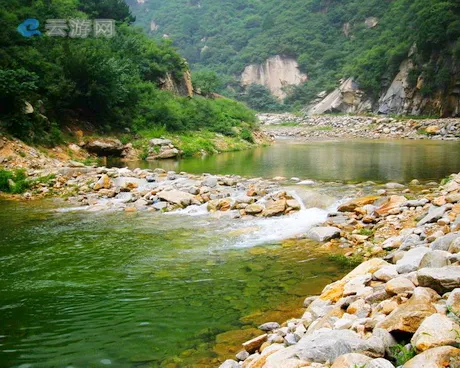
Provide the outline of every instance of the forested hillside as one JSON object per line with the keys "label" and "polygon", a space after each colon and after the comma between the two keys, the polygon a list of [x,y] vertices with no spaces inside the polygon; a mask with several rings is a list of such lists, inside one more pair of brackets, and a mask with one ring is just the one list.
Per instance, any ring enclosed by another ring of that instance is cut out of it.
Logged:
{"label": "forested hillside", "polygon": [[367,94],[375,98],[389,85],[412,47],[416,44],[414,61],[415,67],[411,73],[411,82],[416,85],[419,75],[424,81],[422,93],[426,96],[451,87],[452,77],[460,59],[460,3],[455,0],[232,0],[147,0],[143,1],[127,0],[137,17],[138,22],[149,33],[159,39],[165,37],[171,39],[195,70],[210,69],[218,73],[226,85],[235,86],[246,65],[263,62],[272,55],[284,55],[296,58],[302,72],[308,75],[308,81],[290,92],[286,102],[290,104],[304,104],[312,100],[320,91],[333,89],[341,78],[353,77]]}
{"label": "forested hillside", "polygon": [[[182,80],[189,67],[168,40],[154,41],[131,25],[134,18],[125,2],[121,0],[58,0],[48,1],[0,0],[0,129],[31,142],[52,144],[59,142],[63,128],[69,125],[86,124],[93,127],[96,132],[124,131],[128,128],[133,131],[161,126],[172,131],[195,130],[203,128],[227,134],[234,134],[233,127],[245,122],[252,124],[255,120],[253,113],[241,104],[227,99],[211,100],[199,97],[190,98],[175,95],[161,88],[167,79],[172,84]],[[96,19],[114,19],[116,33],[111,37],[98,37],[92,28]],[[72,20],[87,21],[82,29],[72,30]],[[49,23],[54,19],[57,25],[51,27]]]}

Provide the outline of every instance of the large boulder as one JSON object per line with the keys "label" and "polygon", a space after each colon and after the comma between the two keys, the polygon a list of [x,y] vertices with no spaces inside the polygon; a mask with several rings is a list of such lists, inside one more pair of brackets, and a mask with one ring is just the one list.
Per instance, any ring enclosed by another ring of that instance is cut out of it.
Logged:
{"label": "large boulder", "polygon": [[396,268],[398,273],[403,274],[409,273],[417,270],[423,258],[426,254],[431,252],[431,249],[422,247],[417,247],[419,248],[414,248],[410,250],[404,254],[403,258],[402,258],[396,262]]}
{"label": "large boulder", "polygon": [[269,217],[278,216],[284,214],[287,204],[286,205],[286,200],[282,199],[283,200],[271,201],[267,203],[264,211],[263,214],[264,217]]}
{"label": "large boulder", "polygon": [[230,360],[227,360],[218,367],[220,368],[239,368],[240,366],[236,361],[232,360],[228,359]]}
{"label": "large boulder", "polygon": [[156,157],[156,159],[168,159],[177,157],[180,153],[180,151],[176,148],[170,148],[162,150],[161,151]]}
{"label": "large boulder", "polygon": [[456,367],[451,365],[452,361],[454,362],[460,360],[460,349],[448,346],[444,346],[427,350],[411,359],[405,364],[404,364],[403,368],[437,368]]}
{"label": "large boulder", "polygon": [[449,311],[456,315],[456,316],[460,316],[460,288],[457,288],[452,291],[447,300],[446,305]]}
{"label": "large boulder", "polygon": [[259,214],[263,212],[264,208],[262,205],[255,203],[247,206],[244,210],[246,214],[251,215],[255,215]]}
{"label": "large boulder", "polygon": [[388,198],[385,203],[382,204],[375,212],[381,216],[389,214],[391,211],[395,209],[400,207],[408,202],[408,200],[403,196],[399,196],[393,195]]}
{"label": "large boulder", "polygon": [[437,313],[428,317],[424,320],[411,339],[411,344],[419,351],[424,351],[435,347],[448,345],[455,346],[457,337],[456,331],[460,332],[460,326],[448,317]]}
{"label": "large boulder", "polygon": [[319,242],[323,242],[328,241],[335,238],[339,238],[341,233],[341,229],[334,227],[315,227],[309,230],[307,234],[307,237],[311,239]]}
{"label": "large boulder", "polygon": [[391,332],[415,333],[425,318],[437,312],[432,304],[433,296],[428,290],[421,288],[416,288],[412,297],[406,302],[400,305],[383,320],[376,325],[376,328],[381,328]]}
{"label": "large boulder", "polygon": [[173,190],[169,191],[164,191],[160,192],[157,194],[158,198],[159,198],[167,202],[175,204],[182,206],[187,206],[191,204],[195,199],[195,197],[189,193],[180,191],[178,190]]}
{"label": "large boulder", "polygon": [[373,359],[365,355],[356,353],[348,353],[350,354],[345,354],[337,358],[331,368],[342,368],[357,367],[355,366],[362,367],[366,365],[366,364],[372,360]]}
{"label": "large boulder", "polygon": [[435,206],[431,206],[428,212],[424,218],[420,220],[417,226],[422,226],[426,224],[435,222],[438,220],[442,218],[447,209],[446,206],[437,207]]}
{"label": "large boulder", "polygon": [[267,341],[267,334],[263,334],[255,338],[244,343],[243,342],[243,347],[247,352],[251,354],[257,351],[261,347],[263,343]]}
{"label": "large boulder", "polygon": [[168,146],[172,144],[172,141],[168,139],[158,138],[154,139],[151,139],[149,143],[151,147],[162,146]]}
{"label": "large boulder", "polygon": [[297,344],[282,350],[268,357],[265,367],[273,368],[278,367],[284,367],[283,362],[288,360],[294,358],[310,362],[324,363],[328,361],[333,362],[342,355],[353,353],[360,353],[374,358],[381,357],[385,354],[385,348],[384,343],[381,338],[373,337],[367,340],[361,339],[358,334],[350,330],[339,330],[321,329],[315,331],[311,334],[308,334],[301,338]]}
{"label": "large boulder", "polygon": [[431,252],[426,254],[422,259],[419,267],[422,268],[438,268],[443,267],[449,265],[449,258],[451,255],[450,253],[445,251],[439,250],[435,250]]}
{"label": "large boulder", "polygon": [[448,267],[436,268],[426,268],[420,269],[417,273],[417,278],[420,286],[428,287],[436,291],[441,294],[454,290],[456,288],[460,287],[460,267],[456,266],[446,266]]}
{"label": "large boulder", "polygon": [[451,245],[456,239],[460,238],[460,231],[450,233],[437,239],[431,244],[431,248],[434,250],[439,250],[448,251]]}
{"label": "large boulder", "polygon": [[394,365],[390,362],[388,360],[381,358],[377,358],[379,359],[375,359],[367,363],[364,367],[365,368],[394,368]]}
{"label": "large boulder", "polygon": [[367,196],[369,197],[364,197],[351,200],[339,206],[338,211],[341,212],[352,212],[356,209],[367,205],[372,204],[376,201],[382,197],[378,196]]}
{"label": "large boulder", "polygon": [[387,283],[385,287],[386,292],[390,294],[390,295],[397,294],[395,295],[400,294],[412,292],[415,288],[415,285],[408,279],[404,277],[397,277],[387,282]]}
{"label": "large boulder", "polygon": [[117,139],[111,139],[107,138],[103,139],[101,138],[88,142],[84,147],[88,152],[93,153],[99,156],[110,156],[121,157],[125,148],[123,144]]}

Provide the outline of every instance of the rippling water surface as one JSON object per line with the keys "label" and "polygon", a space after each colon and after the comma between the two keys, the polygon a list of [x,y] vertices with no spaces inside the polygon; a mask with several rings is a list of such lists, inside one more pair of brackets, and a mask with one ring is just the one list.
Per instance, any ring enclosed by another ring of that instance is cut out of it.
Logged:
{"label": "rippling water surface", "polygon": [[[276,220],[234,224],[234,220],[171,215],[108,213],[103,214],[59,213],[53,211],[54,204],[47,202],[34,203],[0,203],[0,222],[2,226],[0,237],[0,367],[149,367],[170,366],[185,367],[200,363],[202,367],[211,366],[232,347],[257,333],[250,328],[233,336],[223,332],[252,327],[268,318],[281,321],[289,316],[298,315],[302,297],[310,293],[317,293],[326,284],[343,273],[320,252],[313,249],[317,246],[304,242],[272,242],[281,236],[280,228],[289,226],[289,220],[277,224]],[[321,221],[325,211],[314,210],[305,217],[294,219],[301,231],[304,220]],[[262,242],[263,246],[253,246]]]}
{"label": "rippling water surface", "polygon": [[[313,224],[322,222],[326,214],[325,209],[309,208],[291,217],[244,222],[208,216],[108,213],[56,212],[62,203],[42,201],[32,203],[0,202],[0,367],[36,368],[67,367],[212,367],[238,350],[238,345],[259,333],[254,327],[265,321],[282,321],[301,314],[299,307],[304,296],[319,293],[323,286],[346,273],[329,260],[316,244],[306,241],[282,241],[288,237],[305,231]],[[413,179],[439,180],[450,173],[460,171],[460,146],[457,142],[339,142],[277,145],[252,151],[225,154],[205,158],[149,164],[179,171],[224,173],[271,177],[278,175],[327,180],[344,180],[405,181]],[[309,193],[310,208],[322,202],[333,206],[329,199]],[[332,186],[324,189],[329,194],[341,188]]]}

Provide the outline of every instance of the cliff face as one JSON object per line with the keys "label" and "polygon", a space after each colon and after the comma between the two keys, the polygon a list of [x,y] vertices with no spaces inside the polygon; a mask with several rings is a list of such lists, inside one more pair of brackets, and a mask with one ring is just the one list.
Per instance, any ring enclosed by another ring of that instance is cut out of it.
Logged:
{"label": "cliff face", "polygon": [[189,70],[185,70],[181,78],[175,78],[171,73],[167,73],[165,77],[160,80],[160,85],[161,89],[166,90],[180,96],[192,97],[194,93],[192,82],[191,74]]}
{"label": "cliff face", "polygon": [[339,87],[328,95],[321,95],[305,110],[309,115],[313,115],[331,112],[352,113],[375,113],[389,115],[432,115],[444,117],[455,117],[460,116],[460,66],[452,62],[435,63],[438,71],[442,69],[448,71],[445,82],[441,87],[432,86],[432,77],[427,76],[425,72],[420,70],[415,61],[417,55],[413,54],[401,63],[399,70],[389,86],[383,89],[377,98],[366,95],[351,78],[343,81]]}
{"label": "cliff face", "polygon": [[286,94],[282,88],[294,85],[298,85],[307,81],[307,75],[300,72],[298,64],[296,60],[292,58],[276,55],[266,60],[266,63],[260,65],[254,64],[247,66],[241,76],[241,86],[248,86],[252,84],[258,84],[266,86],[274,96],[281,100],[285,98]]}

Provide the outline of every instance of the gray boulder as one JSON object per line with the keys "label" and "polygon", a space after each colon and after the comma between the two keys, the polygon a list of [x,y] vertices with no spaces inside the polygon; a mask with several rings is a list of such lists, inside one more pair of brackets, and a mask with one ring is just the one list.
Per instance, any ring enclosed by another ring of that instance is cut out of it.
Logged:
{"label": "gray boulder", "polygon": [[275,322],[268,322],[258,327],[260,330],[265,331],[271,331],[280,328],[280,327],[279,323]]}
{"label": "gray boulder", "polygon": [[84,147],[88,152],[93,153],[99,156],[112,156],[121,157],[124,150],[124,145],[117,139],[111,139],[105,138],[107,139],[97,139],[93,141],[87,143]]}
{"label": "gray boulder", "polygon": [[207,176],[203,181],[203,185],[208,187],[213,188],[217,186],[218,182],[217,178],[214,176]]}
{"label": "gray boulder", "polygon": [[435,240],[431,245],[431,249],[435,250],[439,250],[448,251],[448,250],[450,246],[456,239],[460,238],[460,232],[458,231],[456,232],[450,233]]}
{"label": "gray boulder", "polygon": [[435,250],[431,252],[426,254],[425,255],[422,259],[420,264],[420,268],[438,268],[443,267],[449,265],[449,258],[451,254],[448,252],[440,250]]}
{"label": "gray boulder", "polygon": [[157,196],[161,199],[170,203],[171,203],[183,206],[187,206],[191,204],[194,199],[194,196],[188,193],[177,190],[173,190],[169,191],[163,191],[157,194]]}
{"label": "gray boulder", "polygon": [[435,206],[431,206],[429,210],[427,215],[416,225],[418,226],[422,226],[426,224],[435,222],[441,218],[442,218],[447,209],[446,206],[437,207]]}
{"label": "gray boulder", "polygon": [[307,237],[311,239],[319,242],[323,242],[340,237],[341,230],[335,227],[317,227],[310,229],[307,234]]}
{"label": "gray boulder", "polygon": [[151,139],[149,143],[151,147],[160,146],[168,146],[168,145],[172,144],[172,141],[168,139],[161,139],[156,138],[158,139]]}
{"label": "gray boulder", "polygon": [[423,248],[415,248],[410,250],[404,254],[403,258],[397,261],[396,266],[397,272],[401,274],[409,273],[417,270],[419,266],[421,261],[425,255],[432,251],[428,248]]}
{"label": "gray boulder", "polygon": [[310,335],[305,336],[296,344],[297,352],[297,356],[301,359],[307,361],[322,363],[329,361],[335,361],[339,356],[350,353],[361,353],[375,358],[384,356],[385,350],[383,341],[379,338],[374,337],[368,340],[363,340],[355,332],[348,330],[319,330]]}
{"label": "gray boulder", "polygon": [[228,359],[230,360],[227,360],[222,364],[218,367],[221,368],[240,368],[240,366],[236,361],[232,360]]}
{"label": "gray boulder", "polygon": [[460,267],[456,266],[446,266],[448,267],[436,268],[426,268],[420,269],[417,273],[417,278],[420,286],[424,287],[428,287],[432,289],[437,291],[441,295],[445,293],[453,290],[460,287]]}
{"label": "gray boulder", "polygon": [[394,365],[390,362],[388,360],[381,358],[377,358],[379,359],[375,359],[367,363],[364,367],[365,368],[394,368]]}

